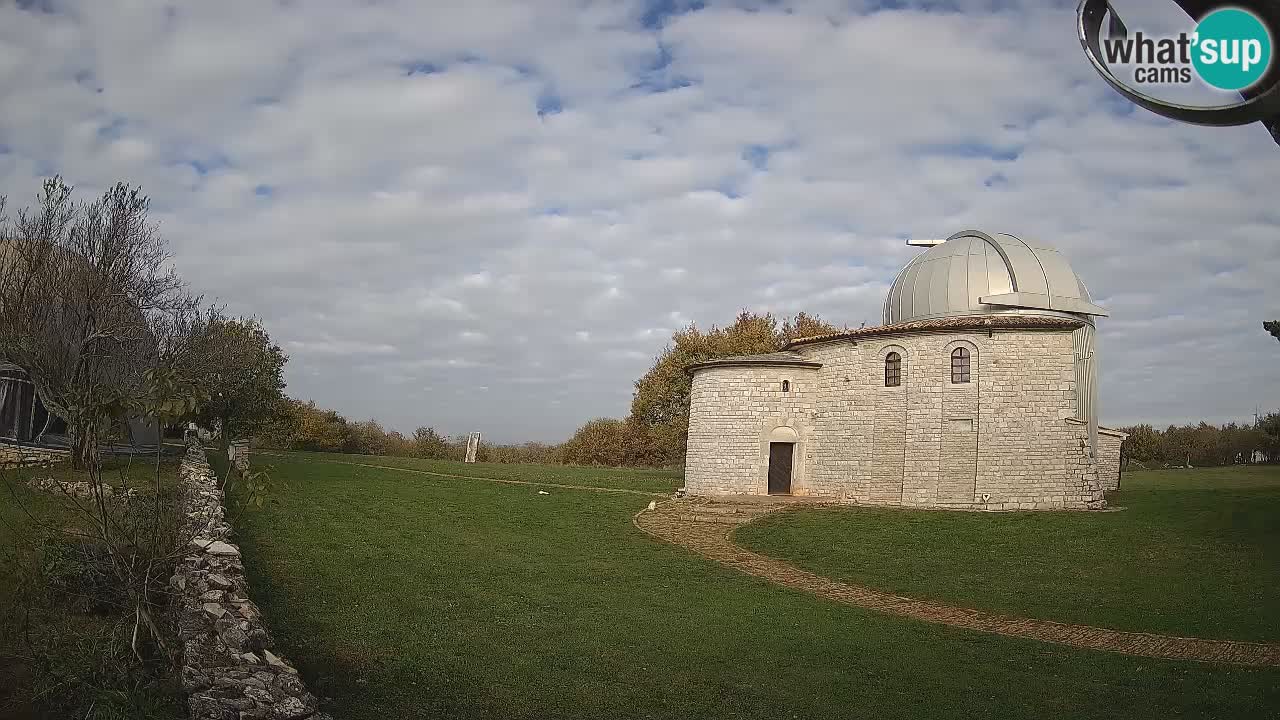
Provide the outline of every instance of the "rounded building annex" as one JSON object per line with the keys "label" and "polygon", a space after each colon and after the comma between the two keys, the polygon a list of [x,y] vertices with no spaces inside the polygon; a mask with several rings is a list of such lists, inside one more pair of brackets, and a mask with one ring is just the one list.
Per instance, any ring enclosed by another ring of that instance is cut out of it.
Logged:
{"label": "rounded building annex", "polygon": [[1117,487],[1122,433],[1098,425],[1094,317],[1106,316],[1062,255],[1047,244],[969,229],[942,241],[912,242],[930,247],[899,272],[884,303],[884,325],[794,340],[782,352],[715,359],[689,366],[692,382],[686,473],[686,490],[697,495],[784,494],[824,497],[858,503],[989,510],[1105,508],[1104,491]]}

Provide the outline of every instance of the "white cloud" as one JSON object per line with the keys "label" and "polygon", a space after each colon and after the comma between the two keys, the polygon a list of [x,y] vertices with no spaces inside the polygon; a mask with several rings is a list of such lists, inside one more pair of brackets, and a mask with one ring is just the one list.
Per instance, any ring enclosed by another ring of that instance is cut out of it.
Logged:
{"label": "white cloud", "polygon": [[[0,7],[0,191],[18,205],[31,201],[41,175],[59,171],[89,194],[120,178],[144,184],[180,270],[197,289],[262,319],[290,354],[291,393],[405,430],[428,424],[455,434],[478,428],[498,440],[559,440],[588,417],[625,414],[632,383],[680,326],[726,324],[740,308],[815,312],[838,324],[876,323],[887,284],[912,254],[903,237],[935,237],[971,226],[1038,236],[1060,247],[1113,317],[1100,323],[1103,418],[1109,422],[1239,418],[1280,403],[1275,343],[1259,325],[1280,312],[1274,146],[1260,127],[1213,129],[1177,125],[1128,108],[1089,69],[1075,40],[1073,8],[1032,2],[960,3],[956,11],[883,10],[835,1],[740,9],[725,1],[645,27],[641,3],[516,2],[263,4],[246,0],[165,7],[149,3],[64,1],[48,13]],[[402,392],[409,381],[429,395],[473,393],[468,402],[434,406]],[[1126,5],[1123,13],[1162,28],[1175,20]]]}

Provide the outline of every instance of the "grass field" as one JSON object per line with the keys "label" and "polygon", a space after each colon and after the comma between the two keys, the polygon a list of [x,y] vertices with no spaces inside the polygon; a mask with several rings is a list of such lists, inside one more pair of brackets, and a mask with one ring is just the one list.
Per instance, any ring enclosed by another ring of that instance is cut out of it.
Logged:
{"label": "grass field", "polygon": [[[284,458],[290,457],[310,461],[322,460],[336,463],[404,468],[448,475],[566,485],[607,487],[665,494],[672,493],[684,483],[682,471],[617,468],[598,468],[571,466],[485,463],[466,464],[454,461],[399,457],[354,455],[333,453],[296,453],[284,452],[277,455]],[[262,455],[270,463],[278,459],[271,455]]]}
{"label": "grass field", "polygon": [[1207,638],[1280,641],[1280,468],[1263,466],[1138,472],[1125,476],[1122,490],[1108,495],[1108,502],[1125,510],[1111,513],[1030,513],[986,514],[863,508],[783,513],[742,528],[734,537],[739,544],[823,575],[905,595],[1024,616],[1131,630]]}
{"label": "grass field", "polygon": [[[339,464],[317,457],[256,457],[287,485],[274,490],[263,509],[240,517],[237,539],[273,632],[333,714],[346,718],[432,717],[497,718],[878,717],[1266,717],[1280,712],[1280,672],[1094,653],[932,626],[837,605],[736,573],[641,533],[630,522],[646,497],[584,491],[501,484]],[[565,484],[655,488],[677,486],[679,477],[661,473],[555,468],[524,469],[432,463],[433,472],[507,477]],[[417,462],[339,456],[339,461],[386,465]]]}
{"label": "grass field", "polygon": [[[145,668],[135,661],[128,648],[134,614],[109,607],[86,605],[84,597],[71,597],[47,587],[52,578],[75,585],[67,564],[57,562],[59,548],[66,547],[67,538],[58,531],[88,527],[89,521],[60,496],[31,489],[25,484],[34,477],[73,481],[86,479],[64,463],[45,469],[0,469],[0,718],[93,718],[99,720],[185,717],[185,708],[176,682],[162,676],[166,668]],[[154,489],[155,469],[153,459],[132,461],[111,458],[104,465],[103,481],[118,487],[127,485],[149,495]],[[167,459],[161,464],[161,480],[166,493],[177,484],[177,460]]]}

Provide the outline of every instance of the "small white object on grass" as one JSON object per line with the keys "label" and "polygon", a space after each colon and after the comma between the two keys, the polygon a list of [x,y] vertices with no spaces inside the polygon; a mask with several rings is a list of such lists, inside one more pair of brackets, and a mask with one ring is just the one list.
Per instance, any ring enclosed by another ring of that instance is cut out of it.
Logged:
{"label": "small white object on grass", "polygon": [[656,509],[656,501],[651,501],[648,505],[648,510],[652,511]]}
{"label": "small white object on grass", "polygon": [[539,495],[549,495],[550,493],[546,491],[540,490],[538,492]]}

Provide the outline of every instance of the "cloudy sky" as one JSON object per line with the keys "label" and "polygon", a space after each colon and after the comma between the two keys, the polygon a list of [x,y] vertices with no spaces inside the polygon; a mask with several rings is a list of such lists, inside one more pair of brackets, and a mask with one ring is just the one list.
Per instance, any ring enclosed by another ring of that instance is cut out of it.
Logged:
{"label": "cloudy sky", "polygon": [[[1280,151],[1261,127],[1208,129],[1177,125],[1127,106],[1087,66],[1074,35],[1074,6],[1037,0],[883,3],[816,0],[796,3],[341,0],[199,2],[0,0],[0,192],[20,206],[33,200],[40,176],[60,172],[88,196],[118,178],[144,186],[183,276],[236,313],[257,314],[287,351],[290,394],[407,431],[426,423],[453,434],[480,428],[493,441],[560,440],[590,416],[626,414],[632,385],[679,326],[727,324],[739,308],[816,313],[838,324],[877,324],[887,285],[915,252],[902,241],[973,227],[1044,239],[1059,247],[1113,317],[1100,323],[1102,422],[1242,419],[1280,404],[1280,347],[1259,324],[1280,314]],[[1179,18],[1138,1],[1139,26]]]}

